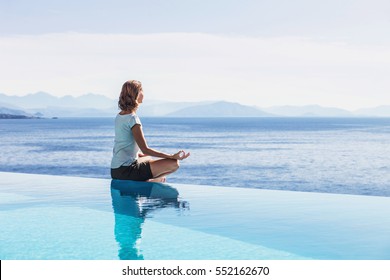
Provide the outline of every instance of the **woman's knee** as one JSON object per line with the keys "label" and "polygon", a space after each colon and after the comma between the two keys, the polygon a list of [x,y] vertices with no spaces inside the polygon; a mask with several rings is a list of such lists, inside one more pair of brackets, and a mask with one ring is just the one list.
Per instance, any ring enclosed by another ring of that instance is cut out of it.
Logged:
{"label": "woman's knee", "polygon": [[179,168],[179,164],[178,160],[172,159],[160,159],[162,160],[150,161],[150,166],[153,177],[156,177],[161,175],[162,174],[167,174],[174,172]]}
{"label": "woman's knee", "polygon": [[179,160],[177,160],[173,159],[172,161],[171,159],[171,165],[172,171],[176,171],[180,167]]}

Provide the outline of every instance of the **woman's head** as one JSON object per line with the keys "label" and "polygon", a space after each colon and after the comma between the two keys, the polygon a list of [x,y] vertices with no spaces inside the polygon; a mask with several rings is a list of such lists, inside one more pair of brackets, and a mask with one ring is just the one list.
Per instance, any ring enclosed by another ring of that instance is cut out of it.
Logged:
{"label": "woman's head", "polygon": [[142,86],[141,82],[134,80],[129,80],[124,83],[119,97],[118,106],[121,110],[126,111],[135,111],[138,107],[140,102],[142,104],[143,94]]}

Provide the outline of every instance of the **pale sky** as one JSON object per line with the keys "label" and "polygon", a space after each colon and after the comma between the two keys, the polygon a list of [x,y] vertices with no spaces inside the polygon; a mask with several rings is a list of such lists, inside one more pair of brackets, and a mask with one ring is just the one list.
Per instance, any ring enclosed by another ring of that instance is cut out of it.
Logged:
{"label": "pale sky", "polygon": [[54,1],[0,0],[0,94],[21,95],[42,91],[58,96],[69,95],[77,96],[91,92],[101,94],[116,99],[123,82],[129,79],[137,79],[143,82],[146,99],[179,101],[225,100],[263,107],[278,105],[301,105],[314,104],[350,109],[383,105],[390,105],[390,2],[375,0],[284,1],[280,0],[259,1],[175,0],[132,1],[126,0],[96,1]]}

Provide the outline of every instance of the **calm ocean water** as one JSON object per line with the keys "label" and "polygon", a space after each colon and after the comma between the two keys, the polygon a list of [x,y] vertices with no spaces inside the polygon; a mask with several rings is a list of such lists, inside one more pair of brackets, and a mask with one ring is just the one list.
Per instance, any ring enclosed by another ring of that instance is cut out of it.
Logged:
{"label": "calm ocean water", "polygon": [[[335,118],[216,118],[212,119],[142,118],[145,135],[151,147],[167,152],[174,152],[181,148],[191,152],[191,157],[182,162],[180,170],[168,178],[169,182],[178,183],[303,191],[386,196],[390,196],[390,119],[352,118],[343,119]],[[24,120],[0,120],[0,171],[89,177],[110,178],[109,171],[114,135],[114,118],[64,118],[58,119]]]}

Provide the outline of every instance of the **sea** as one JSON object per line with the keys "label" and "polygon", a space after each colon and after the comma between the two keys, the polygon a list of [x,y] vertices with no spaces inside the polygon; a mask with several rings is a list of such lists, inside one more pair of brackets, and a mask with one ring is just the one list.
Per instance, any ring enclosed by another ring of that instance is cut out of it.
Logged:
{"label": "sea", "polygon": [[[191,156],[182,162],[179,170],[167,178],[170,183],[194,184],[200,187],[214,186],[248,188],[377,196],[390,196],[390,118],[159,118],[145,117],[141,119],[146,140],[150,147],[168,153],[173,153],[181,149],[191,152]],[[114,139],[114,118],[61,118],[57,119],[26,119],[0,120],[0,171],[11,172],[104,178],[110,178],[110,164]]]}

